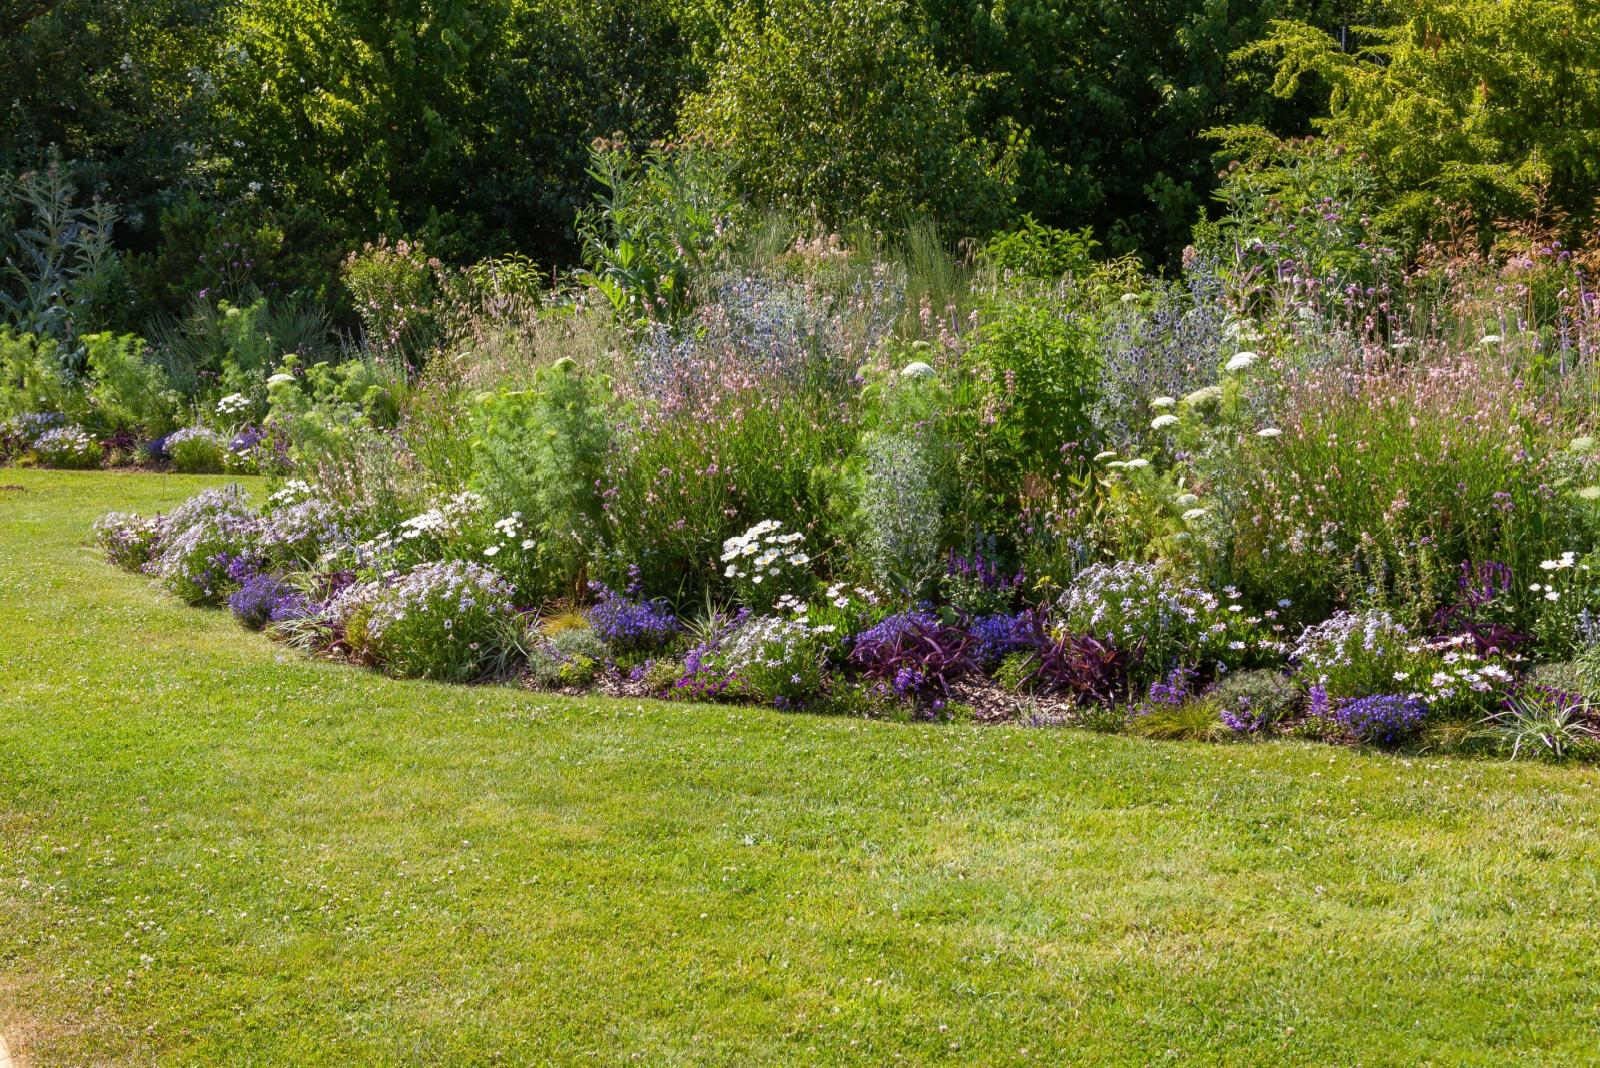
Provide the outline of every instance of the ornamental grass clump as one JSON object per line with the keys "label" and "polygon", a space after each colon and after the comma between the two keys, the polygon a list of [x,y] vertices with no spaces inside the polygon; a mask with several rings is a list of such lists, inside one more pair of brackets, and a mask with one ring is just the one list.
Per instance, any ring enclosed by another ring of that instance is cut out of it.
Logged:
{"label": "ornamental grass clump", "polygon": [[32,450],[40,463],[48,467],[64,469],[87,469],[99,467],[102,459],[102,446],[82,428],[75,426],[63,426],[44,431],[32,444]]}
{"label": "ornamental grass clump", "polygon": [[1484,718],[1477,736],[1488,739],[1513,760],[1523,756],[1538,759],[1562,760],[1577,751],[1595,750],[1597,736],[1594,727],[1588,721],[1589,706],[1584,700],[1548,687],[1532,685],[1520,687],[1516,693],[1508,697],[1501,709]]}
{"label": "ornamental grass clump", "polygon": [[129,571],[143,571],[158,554],[160,547],[160,532],[158,522],[128,513],[112,512],[99,517],[93,527],[92,536],[110,563]]}
{"label": "ornamental grass clump", "polygon": [[1158,707],[1127,719],[1127,730],[1136,736],[1160,740],[1216,742],[1227,740],[1230,735],[1230,727],[1219,715],[1216,706],[1204,700],[1192,700],[1173,707]]}
{"label": "ornamental grass clump", "polygon": [[204,474],[219,473],[223,471],[228,450],[228,440],[214,430],[201,426],[191,426],[176,431],[165,439],[164,448],[171,459],[176,470],[183,473]]}
{"label": "ornamental grass clump", "polygon": [[149,567],[165,588],[192,604],[216,605],[238,585],[228,570],[236,560],[253,557],[260,524],[247,505],[248,496],[231,487],[227,490],[207,490],[184,502],[160,520],[160,554]]}
{"label": "ornamental grass clump", "polygon": [[1180,666],[1172,670],[1165,678],[1150,685],[1146,699],[1137,705],[1128,719],[1128,730],[1137,736],[1167,740],[1222,741],[1228,736],[1228,726],[1220,715],[1216,703],[1192,693],[1197,672]]}
{"label": "ornamental grass clump", "polygon": [[341,615],[346,641],[354,652],[378,664],[395,676],[461,682],[476,677],[514,636],[521,619],[512,604],[512,587],[490,569],[468,561],[455,560],[418,564],[407,573],[388,582],[364,584],[341,596]]}

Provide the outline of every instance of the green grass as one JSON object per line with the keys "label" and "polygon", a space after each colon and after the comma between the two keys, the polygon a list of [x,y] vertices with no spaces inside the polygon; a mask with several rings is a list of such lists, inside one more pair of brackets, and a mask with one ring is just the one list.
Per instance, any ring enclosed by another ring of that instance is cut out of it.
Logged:
{"label": "green grass", "polygon": [[108,508],[154,511],[217,479],[0,471],[0,536],[0,1026],[26,1065],[973,1064],[1441,1065],[1594,1064],[1600,1052],[1595,771],[1583,768],[1394,758],[1290,742],[1209,747],[1049,729],[892,724],[790,715],[760,709],[555,698],[511,690],[390,681],[367,671],[299,659],[215,613],[190,610],[98,560],[84,542],[91,519]]}

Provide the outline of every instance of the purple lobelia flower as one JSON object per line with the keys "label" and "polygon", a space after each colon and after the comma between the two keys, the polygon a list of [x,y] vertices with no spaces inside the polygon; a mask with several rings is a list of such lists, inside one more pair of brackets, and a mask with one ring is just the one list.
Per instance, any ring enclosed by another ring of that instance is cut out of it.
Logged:
{"label": "purple lobelia flower", "polygon": [[665,600],[642,602],[632,600],[599,584],[591,584],[601,599],[584,613],[593,631],[617,653],[647,652],[662,648],[679,631],[680,625]]}
{"label": "purple lobelia flower", "polygon": [[261,629],[266,623],[292,617],[299,614],[305,606],[305,598],[277,576],[251,572],[240,580],[240,587],[228,597],[228,605],[238,621],[253,630]]}
{"label": "purple lobelia flower", "polygon": [[1381,694],[1340,702],[1334,713],[1335,718],[1361,740],[1378,745],[1397,745],[1416,732],[1426,718],[1427,706],[1417,699],[1402,695]]}

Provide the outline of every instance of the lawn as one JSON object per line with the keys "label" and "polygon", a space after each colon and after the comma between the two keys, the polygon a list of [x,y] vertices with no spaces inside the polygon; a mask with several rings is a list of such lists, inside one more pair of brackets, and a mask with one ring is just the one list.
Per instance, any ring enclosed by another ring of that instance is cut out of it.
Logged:
{"label": "lawn", "polygon": [[756,708],[564,699],[510,689],[392,681],[365,670],[301,659],[237,627],[224,612],[195,612],[100,561],[85,543],[93,517],[108,509],[156,511],[218,478],[0,471],[0,1027],[22,1065],[1022,1064],[1411,1065],[1594,1064],[1600,1057],[1595,771],[1590,768],[1406,758],[1286,742],[1217,746],[1152,742],[1071,730],[898,724],[794,715]]}

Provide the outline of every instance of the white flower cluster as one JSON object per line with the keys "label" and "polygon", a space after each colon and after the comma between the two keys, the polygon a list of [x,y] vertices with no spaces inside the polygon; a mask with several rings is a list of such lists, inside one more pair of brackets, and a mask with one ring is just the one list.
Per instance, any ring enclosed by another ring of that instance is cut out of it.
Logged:
{"label": "white flower cluster", "polygon": [[[1547,572],[1556,573],[1563,571],[1590,571],[1590,565],[1586,563],[1579,563],[1576,552],[1568,551],[1562,553],[1558,558],[1542,560],[1540,567]],[[1553,602],[1561,600],[1561,592],[1552,584],[1535,582],[1529,585],[1530,591],[1536,594],[1542,593],[1544,600]]]}
{"label": "white flower cluster", "polygon": [[787,612],[792,614],[794,621],[809,626],[811,634],[833,634],[838,628],[832,624],[811,625],[809,618],[810,605],[788,592],[778,598],[774,607],[777,613]]}
{"label": "white flower cluster", "polygon": [[1379,658],[1400,647],[1399,643],[1409,637],[1407,629],[1396,623],[1388,612],[1370,610],[1360,613],[1340,611],[1328,619],[1304,630],[1292,654],[1293,659],[1310,668],[1323,672],[1331,668],[1351,666],[1357,651]]}
{"label": "white flower cluster", "polygon": [[763,520],[739,536],[727,539],[723,545],[722,562],[728,564],[723,574],[730,579],[748,579],[758,586],[765,578],[777,576],[785,568],[800,568],[810,562],[810,557],[798,546],[805,540],[802,532],[780,533],[783,524],[774,520]]}
{"label": "white flower cluster", "polygon": [[817,632],[804,618],[790,620],[775,616],[763,616],[750,619],[736,630],[723,644],[720,659],[725,670],[738,674],[749,674],[753,668],[788,669],[800,673],[803,666],[809,668],[818,655],[808,640]]}
{"label": "white flower cluster", "polygon": [[443,503],[399,523],[399,537],[404,540],[413,540],[426,535],[441,539],[460,534],[463,529],[463,521],[482,509],[484,502],[481,496],[470,491],[464,491],[450,497]]}
{"label": "white flower cluster", "polygon": [[96,442],[89,434],[80,427],[72,425],[49,429],[38,437],[33,446],[36,452],[54,462],[58,462],[63,458],[79,458],[87,456],[95,448]]}
{"label": "white flower cluster", "polygon": [[483,552],[484,556],[492,558],[509,547],[519,544],[522,551],[534,549],[536,543],[532,538],[526,537],[526,529],[520,512],[513,512],[510,516],[496,521],[494,527],[496,534],[501,540],[485,548]]}
{"label": "white flower cluster", "polygon": [[284,483],[281,488],[269,496],[268,500],[270,504],[283,506],[293,504],[314,497],[315,492],[309,483],[300,479],[290,479]]}
{"label": "white flower cluster", "polygon": [[850,606],[850,592],[854,593],[869,605],[875,607],[879,602],[879,597],[873,590],[860,586],[853,587],[853,591],[846,592],[844,583],[837,583],[827,588],[825,592],[826,599],[836,608],[843,609]]}
{"label": "white flower cluster", "polygon": [[510,586],[491,570],[468,561],[444,561],[419,564],[392,585],[378,598],[367,626],[370,639],[380,642],[389,628],[404,621],[409,613],[438,615],[440,628],[450,632],[459,618],[479,607],[490,615],[511,613],[513,592]]}
{"label": "white flower cluster", "polygon": [[219,449],[223,448],[227,443],[225,439],[215,431],[207,427],[197,425],[182,428],[166,438],[165,446],[169,452],[175,447],[193,442],[202,442],[213,445]]}
{"label": "white flower cluster", "polygon": [[[1497,664],[1483,662],[1475,652],[1454,650],[1443,653],[1441,660],[1446,669],[1433,672],[1428,681],[1429,691],[1412,695],[1431,704],[1455,696],[1458,687],[1463,686],[1483,694],[1508,685],[1513,681],[1512,673]],[[1397,672],[1395,677],[1400,681],[1403,673]]]}
{"label": "white flower cluster", "polygon": [[1101,626],[1116,620],[1122,636],[1131,636],[1148,624],[1162,630],[1178,620],[1188,623],[1199,622],[1201,615],[1216,612],[1218,604],[1215,596],[1203,590],[1184,588],[1168,579],[1158,565],[1121,561],[1113,565],[1094,565],[1082,570],[1058,603],[1072,630],[1084,633],[1101,633]]}
{"label": "white flower cluster", "polygon": [[1122,561],[1112,565],[1094,565],[1081,571],[1057,603],[1057,617],[1070,633],[1109,638],[1128,648],[1143,640],[1147,655],[1159,662],[1202,641],[1214,640],[1228,629],[1216,596],[1203,589],[1183,583],[1160,565]]}
{"label": "white flower cluster", "polygon": [[[1439,667],[1428,674],[1425,690],[1412,692],[1409,696],[1429,704],[1450,700],[1463,690],[1479,693],[1492,693],[1506,690],[1515,679],[1513,673],[1499,664],[1487,660],[1471,649],[1465,648],[1471,640],[1461,635],[1447,639],[1435,639],[1422,647],[1410,646],[1410,651],[1445,650],[1439,658]],[[1393,677],[1400,682],[1409,681],[1412,673],[1396,671]]]}
{"label": "white flower cluster", "polygon": [[261,523],[258,546],[261,552],[281,564],[288,566],[312,565],[353,543],[356,535],[341,523],[341,516],[334,505],[314,497],[307,497],[274,510]]}
{"label": "white flower cluster", "polygon": [[246,412],[251,406],[251,400],[242,393],[233,393],[222,398],[217,403],[216,410],[219,415],[230,416]]}

